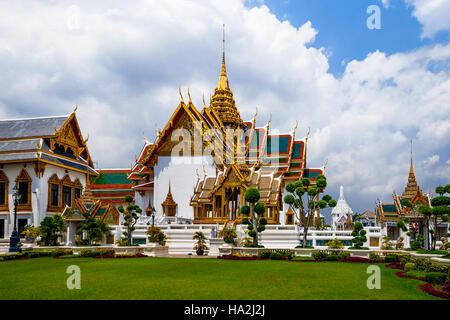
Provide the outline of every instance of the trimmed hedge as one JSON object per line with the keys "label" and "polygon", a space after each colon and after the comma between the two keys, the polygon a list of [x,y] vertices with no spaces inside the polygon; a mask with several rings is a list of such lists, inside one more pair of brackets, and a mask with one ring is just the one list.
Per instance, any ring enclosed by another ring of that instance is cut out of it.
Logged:
{"label": "trimmed hedge", "polygon": [[438,285],[443,284],[446,282],[446,274],[438,272],[428,272],[425,277],[425,281],[429,283]]}

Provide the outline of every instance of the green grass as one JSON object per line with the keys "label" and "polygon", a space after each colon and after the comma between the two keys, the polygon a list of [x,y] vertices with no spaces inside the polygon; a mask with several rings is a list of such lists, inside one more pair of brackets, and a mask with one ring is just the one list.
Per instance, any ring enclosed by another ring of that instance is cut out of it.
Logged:
{"label": "green grass", "polygon": [[[0,299],[207,299],[256,299],[387,299],[438,299],[416,289],[423,281],[401,278],[394,275],[397,270],[389,269],[381,265],[381,290],[369,290],[366,285],[368,264],[332,262],[303,263],[283,261],[237,261],[213,259],[177,258],[150,258],[104,259],[85,258],[65,259],[39,258],[34,259],[0,262]],[[66,281],[69,276],[65,271],[69,265],[78,265],[81,270],[81,290],[67,290]]]}

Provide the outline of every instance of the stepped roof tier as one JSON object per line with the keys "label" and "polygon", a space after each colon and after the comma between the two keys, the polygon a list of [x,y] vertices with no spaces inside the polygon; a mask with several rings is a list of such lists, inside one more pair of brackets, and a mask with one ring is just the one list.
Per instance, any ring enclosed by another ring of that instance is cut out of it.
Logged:
{"label": "stepped roof tier", "polygon": [[97,171],[93,169],[93,163],[87,147],[87,139],[83,139],[76,117],[75,111],[69,115],[37,118],[0,120],[0,163],[15,163],[30,162],[34,164],[36,174],[41,177],[44,172],[46,164],[48,164],[85,173],[88,175],[98,176]]}
{"label": "stepped roof tier", "polygon": [[90,185],[86,187],[86,192],[90,192],[92,198],[97,200],[101,200],[105,202],[118,203],[124,202],[124,197],[129,195],[134,197],[133,182],[127,178],[129,170],[125,169],[100,169],[96,171],[98,171],[99,175],[93,179]]}

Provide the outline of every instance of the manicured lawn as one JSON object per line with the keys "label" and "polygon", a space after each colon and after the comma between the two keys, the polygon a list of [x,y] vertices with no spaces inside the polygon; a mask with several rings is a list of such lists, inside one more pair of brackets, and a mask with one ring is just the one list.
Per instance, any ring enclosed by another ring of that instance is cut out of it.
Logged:
{"label": "manicured lawn", "polygon": [[[25,260],[0,262],[0,299],[181,299],[300,299],[438,299],[416,289],[423,281],[401,278],[394,275],[397,270],[385,268],[382,264],[377,264],[381,269],[381,290],[370,290],[365,286],[369,275],[365,272],[369,264],[330,262],[247,261],[237,261],[213,259],[177,258],[151,258],[105,259],[84,258],[66,259],[38,258]],[[65,271],[69,265],[78,265],[81,270],[81,290],[67,290],[66,281],[69,276]]]}

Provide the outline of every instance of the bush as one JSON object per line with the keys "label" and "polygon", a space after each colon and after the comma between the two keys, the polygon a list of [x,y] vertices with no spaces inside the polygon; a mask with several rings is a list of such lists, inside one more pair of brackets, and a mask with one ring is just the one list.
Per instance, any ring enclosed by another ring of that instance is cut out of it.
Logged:
{"label": "bush", "polygon": [[371,261],[375,262],[379,262],[381,261],[381,257],[378,255],[372,252],[373,253],[370,253],[369,257]]}
{"label": "bush", "polygon": [[312,257],[316,260],[319,260],[324,259],[329,255],[326,252],[322,251],[316,251],[312,253]]}
{"label": "bush", "polygon": [[294,256],[294,252],[291,250],[279,250],[276,252],[279,252],[282,256],[283,257],[289,260],[291,260]]}
{"label": "bush", "polygon": [[97,255],[98,254],[94,251],[87,249],[83,249],[82,251],[81,249],[80,256],[83,257],[96,257]]}
{"label": "bush", "polygon": [[279,252],[271,252],[270,255],[270,259],[273,260],[281,260],[282,258],[282,254]]}
{"label": "bush", "polygon": [[327,242],[327,244],[328,248],[333,249],[343,249],[344,247],[343,243],[339,240],[336,238]]}
{"label": "bush", "polygon": [[166,236],[161,230],[161,228],[156,226],[150,226],[152,227],[148,228],[147,233],[149,236],[148,238],[149,242],[155,243],[156,242],[161,245],[163,245],[165,244]]}
{"label": "bush", "polygon": [[350,257],[350,253],[346,252],[341,252],[337,254],[339,260],[345,260],[349,258]]}
{"label": "bush", "polygon": [[70,249],[59,249],[51,252],[51,257],[59,257],[68,255],[72,255],[73,253],[74,252]]}
{"label": "bush", "polygon": [[387,254],[384,260],[387,263],[396,263],[397,261],[397,256],[392,254],[388,254],[388,256]]}
{"label": "bush", "polygon": [[412,241],[410,244],[410,249],[415,250],[417,250],[421,248],[421,242],[419,241]]}
{"label": "bush", "polygon": [[416,267],[414,263],[409,262],[405,264],[404,269],[407,272],[414,270],[415,270]]}
{"label": "bush", "polygon": [[425,281],[432,284],[438,284],[436,285],[443,284],[444,284],[446,280],[446,274],[438,272],[428,272],[425,277]]}
{"label": "bush", "polygon": [[271,251],[265,250],[260,250],[258,253],[258,258],[261,259],[269,259],[271,254]]}
{"label": "bush", "polygon": [[329,254],[326,258],[327,261],[338,261],[338,255],[334,254],[330,255]]}
{"label": "bush", "polygon": [[93,252],[95,252],[96,256],[101,256],[101,257],[113,255],[115,254],[115,251],[112,249],[97,249]]}

